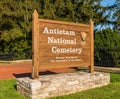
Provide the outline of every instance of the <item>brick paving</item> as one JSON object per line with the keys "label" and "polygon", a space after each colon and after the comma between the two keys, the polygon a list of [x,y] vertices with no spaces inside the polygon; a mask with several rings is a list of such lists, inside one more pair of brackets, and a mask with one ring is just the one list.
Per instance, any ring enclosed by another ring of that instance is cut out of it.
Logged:
{"label": "brick paving", "polygon": [[[32,67],[32,62],[30,61],[26,61],[28,62],[13,62],[9,64],[0,64],[0,80],[12,79],[22,77],[27,77],[25,76],[30,77],[31,77]],[[75,68],[60,68],[62,69],[57,69],[45,70],[41,70],[40,75],[47,74],[65,72],[71,72],[75,70]],[[120,73],[120,68],[116,68],[102,67],[95,66],[95,71],[108,72]],[[85,69],[89,69],[86,67],[79,67],[78,69],[84,70]]]}
{"label": "brick paving", "polygon": [[[32,63],[30,62],[24,62],[26,63],[19,62],[21,63],[16,63],[4,64],[0,64],[0,80],[13,79],[13,78],[24,77],[28,76],[31,77],[32,67]],[[62,68],[60,69],[52,69],[48,71],[49,70],[41,70],[40,74],[48,74],[53,73],[66,72],[70,72],[75,70],[72,68]]]}

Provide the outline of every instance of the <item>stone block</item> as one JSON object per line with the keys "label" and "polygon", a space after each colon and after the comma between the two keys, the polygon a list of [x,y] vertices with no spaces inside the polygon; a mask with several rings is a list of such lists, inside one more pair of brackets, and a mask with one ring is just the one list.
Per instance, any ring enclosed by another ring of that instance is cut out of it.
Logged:
{"label": "stone block", "polygon": [[110,74],[108,73],[96,72],[92,73],[82,72],[77,72],[75,73],[65,73],[50,75],[42,75],[38,78],[40,79],[34,79],[36,80],[27,77],[23,78],[18,78],[17,81],[17,91],[23,95],[28,98],[35,99],[44,99],[50,97],[56,96],[65,95],[81,91],[89,89],[106,85],[110,83]]}

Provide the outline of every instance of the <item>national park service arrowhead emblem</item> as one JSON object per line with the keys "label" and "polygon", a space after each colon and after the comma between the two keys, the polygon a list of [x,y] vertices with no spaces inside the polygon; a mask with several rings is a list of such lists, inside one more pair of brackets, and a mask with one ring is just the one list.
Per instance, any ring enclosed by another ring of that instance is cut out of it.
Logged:
{"label": "national park service arrowhead emblem", "polygon": [[86,40],[86,36],[87,36],[86,32],[81,32],[81,37],[84,42]]}

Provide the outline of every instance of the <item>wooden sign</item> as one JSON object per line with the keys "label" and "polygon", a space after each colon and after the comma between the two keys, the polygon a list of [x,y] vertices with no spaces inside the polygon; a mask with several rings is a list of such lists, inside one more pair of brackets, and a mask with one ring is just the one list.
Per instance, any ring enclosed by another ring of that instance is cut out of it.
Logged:
{"label": "wooden sign", "polygon": [[92,20],[90,20],[90,24],[80,24],[65,22],[49,20],[42,19],[38,19],[38,14],[36,10],[35,10],[33,14],[32,33],[32,42],[33,60],[33,66],[32,77],[34,78],[38,78],[39,76],[39,71],[42,69],[51,69],[55,68],[72,67],[85,66],[89,66],[90,72],[93,72],[94,70],[94,47],[94,43],[93,24]]}

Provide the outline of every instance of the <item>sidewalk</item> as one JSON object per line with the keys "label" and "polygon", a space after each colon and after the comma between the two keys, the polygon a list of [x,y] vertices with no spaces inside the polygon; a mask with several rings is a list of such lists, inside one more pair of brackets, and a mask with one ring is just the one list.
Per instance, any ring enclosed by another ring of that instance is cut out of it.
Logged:
{"label": "sidewalk", "polygon": [[[9,64],[0,64],[0,80],[12,79],[14,78],[27,77],[31,77],[32,69],[32,62],[30,61],[26,62],[13,62]],[[62,68],[58,69],[44,70],[42,70],[40,71],[40,75],[50,74],[54,74],[62,72],[71,72],[75,70],[75,68]],[[120,68],[116,68],[104,67],[95,66],[95,71],[105,72],[109,72],[120,73]],[[87,67],[78,67],[78,69],[83,70],[85,70],[89,68]]]}
{"label": "sidewalk", "polygon": [[[28,76],[26,77],[31,77],[32,67],[32,62],[21,63],[20,61],[20,63],[6,64],[0,64],[0,80],[12,79],[13,78],[25,77]],[[70,72],[75,70],[72,68],[62,68],[60,69],[54,69],[47,71],[49,70],[43,70],[39,73],[42,74],[49,74],[53,73],[66,72]]]}
{"label": "sidewalk", "polygon": [[29,76],[32,70],[31,67],[32,69],[32,65],[30,64],[25,64],[23,63],[19,64],[21,63],[18,63],[14,64],[0,64],[0,80],[11,79],[12,78],[16,78],[16,75],[19,74],[25,74],[25,76]]}

